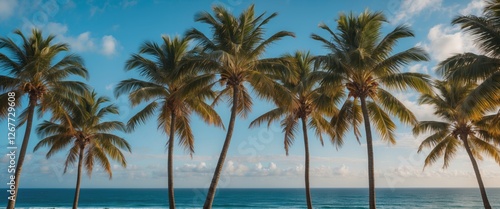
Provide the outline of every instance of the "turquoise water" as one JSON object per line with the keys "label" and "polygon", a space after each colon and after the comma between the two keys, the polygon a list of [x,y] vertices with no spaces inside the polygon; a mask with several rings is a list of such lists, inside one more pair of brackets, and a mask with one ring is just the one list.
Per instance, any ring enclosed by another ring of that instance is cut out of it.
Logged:
{"label": "turquoise water", "polygon": [[[377,189],[377,204],[378,208],[481,208],[482,204],[478,189],[472,188],[464,189]],[[303,189],[218,189],[213,207],[214,208],[305,208],[305,197]],[[79,208],[167,208],[168,200],[166,189],[81,189]],[[353,189],[312,189],[313,207],[318,208],[367,208],[368,196],[367,189],[355,188]],[[16,208],[71,208],[74,193],[74,189],[21,189]],[[199,208],[203,205],[206,189],[175,189],[177,209]],[[500,208],[500,188],[487,189],[489,198],[493,208]],[[0,205],[6,205],[7,194],[0,200]]]}

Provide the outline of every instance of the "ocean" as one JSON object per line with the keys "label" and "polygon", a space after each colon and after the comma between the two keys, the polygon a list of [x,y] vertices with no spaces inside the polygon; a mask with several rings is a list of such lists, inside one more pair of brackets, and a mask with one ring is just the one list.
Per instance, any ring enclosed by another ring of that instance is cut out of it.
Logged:
{"label": "ocean", "polygon": [[[452,208],[482,208],[482,202],[478,188],[401,188],[393,189],[383,188],[377,190],[377,208],[433,208],[437,209]],[[218,190],[214,203],[213,208],[298,208],[305,208],[305,194],[304,189],[230,189],[224,188]],[[106,208],[113,209],[121,208],[125,209],[140,208],[168,208],[168,194],[166,189],[82,189],[78,208]],[[316,188],[311,190],[314,208],[368,208],[368,189],[362,188],[343,189],[345,188],[323,189]],[[23,209],[56,208],[54,209],[71,208],[75,189],[22,189],[15,208]],[[202,208],[206,189],[175,189],[176,207],[181,209]],[[500,208],[500,188],[491,188],[486,190],[493,208]],[[7,205],[7,195],[0,201],[0,205]]]}

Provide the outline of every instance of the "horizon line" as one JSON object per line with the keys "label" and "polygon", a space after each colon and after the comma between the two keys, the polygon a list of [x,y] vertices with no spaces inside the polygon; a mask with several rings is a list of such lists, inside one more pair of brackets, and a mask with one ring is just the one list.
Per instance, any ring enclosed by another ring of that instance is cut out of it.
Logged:
{"label": "horizon line", "polygon": [[[477,189],[477,187],[394,187],[396,188],[388,187],[378,187],[374,189]],[[161,187],[129,187],[88,187],[80,189],[168,189]],[[274,188],[270,187],[233,187],[229,188],[217,188],[220,189],[305,189],[302,187],[278,187]],[[311,187],[311,189],[368,189],[368,187]],[[21,189],[76,189],[73,187],[63,187],[57,188],[59,187],[51,188],[33,187],[31,188],[18,188]],[[207,189],[209,188],[191,187],[183,187],[179,188],[174,189]],[[490,189],[500,189],[500,187],[484,187]]]}

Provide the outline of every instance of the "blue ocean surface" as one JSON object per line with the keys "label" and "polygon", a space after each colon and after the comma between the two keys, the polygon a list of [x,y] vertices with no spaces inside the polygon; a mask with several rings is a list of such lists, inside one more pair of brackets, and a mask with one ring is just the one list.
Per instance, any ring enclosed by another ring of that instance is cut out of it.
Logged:
{"label": "blue ocean surface", "polygon": [[[437,209],[450,208],[483,208],[479,190],[475,188],[419,188],[415,189],[405,188],[395,189],[376,189],[377,203],[378,208],[433,208]],[[305,208],[305,189],[230,189],[224,188],[218,190],[214,203],[213,208]],[[81,189],[79,208],[167,208],[168,204],[168,193],[166,189]],[[346,189],[342,188],[328,189],[311,189],[314,208],[368,208],[368,189],[361,188]],[[57,208],[71,208],[75,189],[20,189],[20,195],[17,201],[16,208],[20,209]],[[202,208],[207,189],[175,189],[176,207],[180,209]],[[493,208],[500,208],[500,188],[491,188],[486,190]],[[0,202],[1,206],[7,204],[7,194],[5,194]]]}

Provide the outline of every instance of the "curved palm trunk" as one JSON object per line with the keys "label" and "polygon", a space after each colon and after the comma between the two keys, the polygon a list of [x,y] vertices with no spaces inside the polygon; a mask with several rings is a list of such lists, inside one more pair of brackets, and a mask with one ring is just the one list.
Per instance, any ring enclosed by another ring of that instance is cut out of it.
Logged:
{"label": "curved palm trunk", "polygon": [[205,209],[211,209],[215,195],[216,187],[221,174],[222,170],[225,160],[230,143],[233,132],[237,111],[238,102],[239,86],[233,86],[233,101],[228,129],[224,144],[213,176],[207,195],[206,200],[203,207]]}
{"label": "curved palm trunk", "polygon": [[473,166],[474,171],[478,182],[483,203],[485,209],[490,209],[492,208],[489,202],[484,185],[482,179],[477,163],[473,155],[469,145],[468,143],[467,136],[462,135],[461,137],[463,142],[464,142],[464,146],[470,159]]}
{"label": "curved palm trunk", "polygon": [[168,182],[169,202],[169,208],[171,209],[175,209],[175,204],[173,178],[173,151],[174,143],[175,129],[176,117],[174,112],[172,110],[171,116],[170,131],[168,145]]}
{"label": "curved palm trunk", "polygon": [[78,204],[80,192],[80,187],[82,168],[84,152],[84,147],[81,147],[80,150],[79,157],[77,174],[77,178],[75,194],[73,204],[73,209],[77,209],[78,208]]}
{"label": "curved palm trunk", "polygon": [[305,181],[306,193],[306,197],[307,205],[308,209],[312,209],[312,203],[310,191],[309,172],[309,161],[310,163],[309,154],[308,139],[307,130],[306,117],[302,117],[302,123],[304,139],[305,155]]}
{"label": "curved palm trunk", "polygon": [[33,120],[35,105],[36,107],[37,100],[36,96],[29,95],[31,96],[29,98],[28,115],[25,133],[20,151],[17,164],[15,171],[15,185],[14,183],[15,189],[15,198],[14,200],[9,200],[7,207],[7,209],[14,209],[15,207],[15,200],[16,198],[17,199],[21,173],[24,160],[26,153],[27,147],[29,140],[31,132]]}
{"label": "curved palm trunk", "polygon": [[375,188],[374,169],[373,148],[372,139],[372,135],[370,125],[369,116],[366,103],[366,98],[364,97],[360,97],[363,117],[365,127],[366,135],[367,147],[368,159],[368,163],[369,185],[369,208],[371,209],[375,209],[376,207],[375,194]]}

